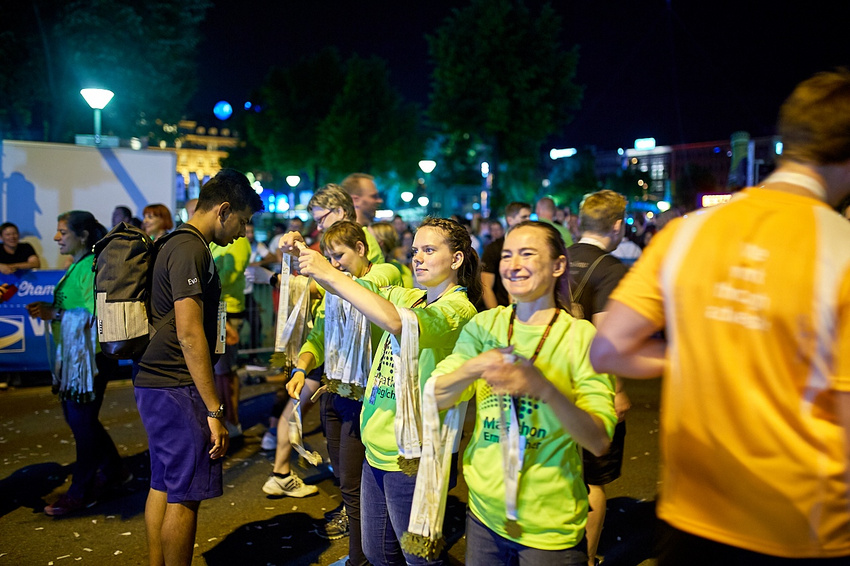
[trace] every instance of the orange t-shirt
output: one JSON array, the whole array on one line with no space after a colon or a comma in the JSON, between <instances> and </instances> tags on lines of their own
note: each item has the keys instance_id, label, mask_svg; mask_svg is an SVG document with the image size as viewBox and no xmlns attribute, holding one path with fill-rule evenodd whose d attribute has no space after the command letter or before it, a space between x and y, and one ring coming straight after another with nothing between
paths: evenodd
<instances>
[{"instance_id":1,"label":"orange t-shirt","mask_svg":"<svg viewBox=\"0 0 850 566\"><path fill-rule=\"evenodd\" d=\"M730 203L694 213L673 222L658 234L611 297L667 329L668 347L661 406L662 484L658 515L678 529L710 540L766 554L790 557L832 557L850 555L850 500L846 475L848 450L834 401L835 391L850 392L850 223L816 199L752 187L735 196Z\"/></svg>"}]
</instances>

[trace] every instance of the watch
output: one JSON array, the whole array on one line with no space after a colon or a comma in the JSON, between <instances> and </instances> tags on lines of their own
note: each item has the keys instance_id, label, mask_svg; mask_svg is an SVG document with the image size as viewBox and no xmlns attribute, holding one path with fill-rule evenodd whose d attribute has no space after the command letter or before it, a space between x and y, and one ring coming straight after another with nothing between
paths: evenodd
<instances>
[{"instance_id":1,"label":"watch","mask_svg":"<svg viewBox=\"0 0 850 566\"><path fill-rule=\"evenodd\" d=\"M218 409L219 410L213 411L208 411L207 415L209 419L210 418L219 419L223 417L225 413L225 405L221 404Z\"/></svg>"}]
</instances>

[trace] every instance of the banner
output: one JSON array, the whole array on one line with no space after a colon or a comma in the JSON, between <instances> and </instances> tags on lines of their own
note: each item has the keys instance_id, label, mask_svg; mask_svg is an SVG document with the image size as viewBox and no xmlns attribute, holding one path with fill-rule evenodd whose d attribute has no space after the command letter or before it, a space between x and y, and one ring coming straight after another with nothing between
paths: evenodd
<instances>
[{"instance_id":1,"label":"banner","mask_svg":"<svg viewBox=\"0 0 850 566\"><path fill-rule=\"evenodd\" d=\"M0 371L8 372L27 371L49 371L47 348L49 330L45 321L30 318L26 308L27 304L40 301L52 303L54 288L64 274L63 270L32 270L16 272L10 275L0 274Z\"/></svg>"}]
</instances>

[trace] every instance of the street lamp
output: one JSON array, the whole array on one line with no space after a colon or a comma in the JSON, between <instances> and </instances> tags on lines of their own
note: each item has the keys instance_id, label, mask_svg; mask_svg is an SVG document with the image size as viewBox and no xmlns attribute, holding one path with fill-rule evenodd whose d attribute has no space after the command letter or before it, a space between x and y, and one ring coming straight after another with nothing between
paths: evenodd
<instances>
[{"instance_id":1,"label":"street lamp","mask_svg":"<svg viewBox=\"0 0 850 566\"><path fill-rule=\"evenodd\" d=\"M101 110L110 102L114 95L112 91L104 89L92 88L81 89L80 93L89 105L94 111L94 142L95 146L99 146L101 142Z\"/></svg>"}]
</instances>

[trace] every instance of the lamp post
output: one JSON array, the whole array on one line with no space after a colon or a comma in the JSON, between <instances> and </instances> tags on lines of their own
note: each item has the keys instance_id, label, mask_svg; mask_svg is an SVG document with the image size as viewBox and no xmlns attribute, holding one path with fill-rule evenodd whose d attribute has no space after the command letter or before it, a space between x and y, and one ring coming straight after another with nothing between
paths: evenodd
<instances>
[{"instance_id":1,"label":"lamp post","mask_svg":"<svg viewBox=\"0 0 850 566\"><path fill-rule=\"evenodd\" d=\"M99 146L101 142L101 113L103 108L110 102L114 95L112 91L104 89L92 88L81 89L80 93L89 105L94 111L94 142L95 146Z\"/></svg>"},{"instance_id":2,"label":"lamp post","mask_svg":"<svg viewBox=\"0 0 850 566\"><path fill-rule=\"evenodd\" d=\"M430 180L430 173L432 173L436 167L436 162L433 160L420 160L417 164L426 177L422 181L422 188L426 193L420 196L417 200L418 204L423 207L428 207L429 203L434 208L439 206L439 202L435 201L434 199L427 196L427 186L426 180Z\"/></svg>"}]
</instances>

